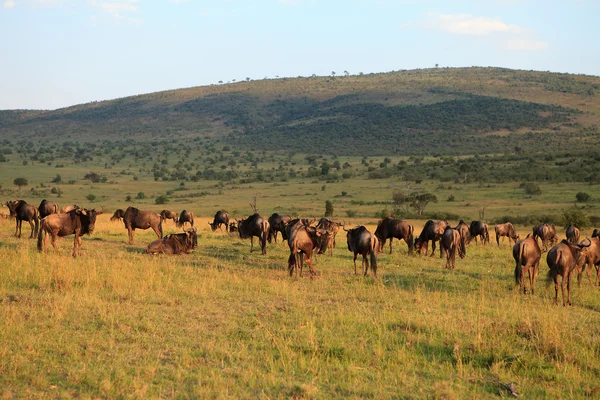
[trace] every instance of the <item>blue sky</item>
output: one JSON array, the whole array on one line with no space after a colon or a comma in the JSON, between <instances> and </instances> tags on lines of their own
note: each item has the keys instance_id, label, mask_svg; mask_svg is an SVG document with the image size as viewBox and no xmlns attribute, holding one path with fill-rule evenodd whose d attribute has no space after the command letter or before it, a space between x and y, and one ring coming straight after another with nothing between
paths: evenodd
<instances>
[{"instance_id":1,"label":"blue sky","mask_svg":"<svg viewBox=\"0 0 600 400\"><path fill-rule=\"evenodd\" d=\"M437 0L234 0L212 1L188 0L0 0L0 109L53 109L91 101L103 100L150 92L239 80L317 75L342 74L345 70L352 74L441 66L490 66L600 75L600 29L597 19L600 14L599 0Z\"/></svg>"}]
</instances>

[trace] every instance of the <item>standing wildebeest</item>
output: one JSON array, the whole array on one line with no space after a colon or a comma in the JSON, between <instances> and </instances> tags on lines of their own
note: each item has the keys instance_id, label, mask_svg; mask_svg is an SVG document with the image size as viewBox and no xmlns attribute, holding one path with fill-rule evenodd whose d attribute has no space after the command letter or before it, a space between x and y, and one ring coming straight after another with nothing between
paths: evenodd
<instances>
[{"instance_id":1,"label":"standing wildebeest","mask_svg":"<svg viewBox=\"0 0 600 400\"><path fill-rule=\"evenodd\" d=\"M280 215L277 213L273 213L268 219L269 225L270 223L270 228L268 238L268 242L271 243L273 239L276 244L277 242L277 237L279 232L281 232L283 237L283 233L286 223L290 221L292 217L285 215Z\"/></svg>"},{"instance_id":2,"label":"standing wildebeest","mask_svg":"<svg viewBox=\"0 0 600 400\"><path fill-rule=\"evenodd\" d=\"M368 255L370 259L370 266L374 276L377 277L377 258L376 260L377 252L379 247L377 238L367 230L365 226L361 226L348 230L344 229L347 233L347 240L348 250L354 253L354 260L355 276L357 273L356 260L359 253L363 256L362 265L364 269L364 276L366 276L369 268L369 261L367 258Z\"/></svg>"},{"instance_id":3,"label":"standing wildebeest","mask_svg":"<svg viewBox=\"0 0 600 400\"><path fill-rule=\"evenodd\" d=\"M440 247L443 248L446 256L446 268L453 270L455 267L456 255L457 251L462 260L466 255L465 239L461 235L459 231L448 226L447 226L442 236L440 243Z\"/></svg>"},{"instance_id":4,"label":"standing wildebeest","mask_svg":"<svg viewBox=\"0 0 600 400\"><path fill-rule=\"evenodd\" d=\"M472 221L469 228L470 238L475 240L476 244L478 244L477 239L479 237L483 245L490 243L489 230L488 225L482 221Z\"/></svg>"},{"instance_id":5,"label":"standing wildebeest","mask_svg":"<svg viewBox=\"0 0 600 400\"><path fill-rule=\"evenodd\" d=\"M298 224L299 224L303 225L307 227L311 226L314 221L314 219L311 220L303 218L304 219L296 218L283 223L283 230L281 231L283 239L287 241L289 237L289 234L294 227Z\"/></svg>"},{"instance_id":6,"label":"standing wildebeest","mask_svg":"<svg viewBox=\"0 0 600 400\"><path fill-rule=\"evenodd\" d=\"M166 210L163 210L159 213L161 217L161 221L163 222L168 219L172 219L176 225L178 221L178 217L177 213L164 209Z\"/></svg>"},{"instance_id":7,"label":"standing wildebeest","mask_svg":"<svg viewBox=\"0 0 600 400\"><path fill-rule=\"evenodd\" d=\"M188 212L187 210L183 210L180 215L177 223L177 227L182 227L185 231L185 222L190 223L191 227L195 226L194 225L194 216L193 212Z\"/></svg>"},{"instance_id":8,"label":"standing wildebeest","mask_svg":"<svg viewBox=\"0 0 600 400\"><path fill-rule=\"evenodd\" d=\"M218 211L217 211L215 215L212 224L210 221L209 224L213 233L218 227L221 231L222 229L222 225L225 225L225 228L226 232L229 232L229 214L226 212L220 210Z\"/></svg>"},{"instance_id":9,"label":"standing wildebeest","mask_svg":"<svg viewBox=\"0 0 600 400\"><path fill-rule=\"evenodd\" d=\"M431 221L433 220L428 220L425 225L420 235L416 238L414 243L416 252L421 255L425 254L426 255L428 251L428 242L432 240L432 252L430 256L434 255L436 247L436 242L441 240L441 238L445 230L446 226L448 226L448 222L444 220L437 222ZM440 258L444 257L443 256L443 249L444 248L440 247Z\"/></svg>"},{"instance_id":10,"label":"standing wildebeest","mask_svg":"<svg viewBox=\"0 0 600 400\"><path fill-rule=\"evenodd\" d=\"M461 219L458 224L454 229L459 231L463 241L465 242L465 244L469 243L471 239L469 226L465 221Z\"/></svg>"},{"instance_id":11,"label":"standing wildebeest","mask_svg":"<svg viewBox=\"0 0 600 400\"><path fill-rule=\"evenodd\" d=\"M117 209L113 214L111 218L110 217L110 221L122 221L124 216L124 211L121 209Z\"/></svg>"},{"instance_id":12,"label":"standing wildebeest","mask_svg":"<svg viewBox=\"0 0 600 400\"><path fill-rule=\"evenodd\" d=\"M296 269L296 278L298 278L298 272L302 277L302 272L304 261L308 264L311 276L317 275L312 264L312 255L314 250L324 247L322 238L327 235L327 231L323 229L307 226L300 224L295 224L288 232L288 243L290 250L290 255L288 259L288 270L291 277Z\"/></svg>"},{"instance_id":13,"label":"standing wildebeest","mask_svg":"<svg viewBox=\"0 0 600 400\"><path fill-rule=\"evenodd\" d=\"M39 214L39 218L41 219L51 214L58 213L58 206L56 203L50 202L44 199L45 200L42 200L38 208Z\"/></svg>"},{"instance_id":14,"label":"standing wildebeest","mask_svg":"<svg viewBox=\"0 0 600 400\"><path fill-rule=\"evenodd\" d=\"M333 250L336 244L336 237L338 232L340 228L345 225L342 223L335 222L327 218L322 217L319 221L316 227L319 229L323 229L327 231L327 244L326 248L323 248L319 250L318 254L324 254L328 248L330 255L333 255Z\"/></svg>"},{"instance_id":15,"label":"standing wildebeest","mask_svg":"<svg viewBox=\"0 0 600 400\"><path fill-rule=\"evenodd\" d=\"M268 222L261 216L257 212L247 218L240 221L238 221L238 231L240 238L244 239L251 238L251 253L253 250L253 240L254 236L258 236L262 254L266 254L266 245L270 227Z\"/></svg>"},{"instance_id":16,"label":"standing wildebeest","mask_svg":"<svg viewBox=\"0 0 600 400\"><path fill-rule=\"evenodd\" d=\"M30 238L37 236L39 225L39 213L37 209L33 206L28 204L23 200L13 200L6 203L6 204L10 211L11 215L14 215L16 219L16 224L15 237L21 237L22 229L22 222L25 221L29 222L31 229L31 233Z\"/></svg>"},{"instance_id":17,"label":"standing wildebeest","mask_svg":"<svg viewBox=\"0 0 600 400\"><path fill-rule=\"evenodd\" d=\"M592 234L592 238L599 237L600 237L600 230L598 229L594 229L593 233Z\"/></svg>"},{"instance_id":18,"label":"standing wildebeest","mask_svg":"<svg viewBox=\"0 0 600 400\"><path fill-rule=\"evenodd\" d=\"M539 264L542 252L541 251L538 242L529 234L526 238L515 243L513 247L513 257L516 263L515 270L515 278L516 284L522 286L523 293L527 293L525 284L523 281L523 272L528 273L530 290L532 294L535 294L535 282L539 269Z\"/></svg>"},{"instance_id":19,"label":"standing wildebeest","mask_svg":"<svg viewBox=\"0 0 600 400\"><path fill-rule=\"evenodd\" d=\"M510 246L511 240L516 244L520 237L516 232L514 226L509 222L502 224L496 224L495 229L496 239L498 247L500 247L500 239L502 236L502 242L504 239L504 237L508 237L509 244Z\"/></svg>"},{"instance_id":20,"label":"standing wildebeest","mask_svg":"<svg viewBox=\"0 0 600 400\"><path fill-rule=\"evenodd\" d=\"M151 254L189 254L191 250L197 247L197 233L196 228L190 228L183 233L175 234L170 234L161 239L156 240L150 243L146 249L146 253Z\"/></svg>"},{"instance_id":21,"label":"standing wildebeest","mask_svg":"<svg viewBox=\"0 0 600 400\"><path fill-rule=\"evenodd\" d=\"M383 250L385 243L388 238L390 239L389 246L390 250L390 254L392 254L392 242L394 238L405 240L408 246L408 253L409 255L413 254L414 246L414 227L406 221L395 219L391 217L386 217L379 222L375 231L375 235L379 241L379 252L383 252Z\"/></svg>"},{"instance_id":22,"label":"standing wildebeest","mask_svg":"<svg viewBox=\"0 0 600 400\"><path fill-rule=\"evenodd\" d=\"M554 246L558 241L554 225L547 223L542 224L538 225L533 228L533 235L534 239L540 238L543 246L547 248L549 241L551 246Z\"/></svg>"},{"instance_id":23,"label":"standing wildebeest","mask_svg":"<svg viewBox=\"0 0 600 400\"><path fill-rule=\"evenodd\" d=\"M567 241L568 241L573 244L579 243L580 239L580 230L576 227L573 225L569 225L567 229L566 230L566 235Z\"/></svg>"},{"instance_id":24,"label":"standing wildebeest","mask_svg":"<svg viewBox=\"0 0 600 400\"><path fill-rule=\"evenodd\" d=\"M565 306L565 296L564 289L566 280L567 288L567 303L571 305L570 289L571 283L571 275L578 267L582 266L585 261L585 257L582 253L582 249L591 245L589 244L570 244L567 240L563 240L548 252L547 259L547 263L549 267L548 278L548 282L554 281L555 287L555 304L558 304L558 275L561 275L561 289L563 301L563 306Z\"/></svg>"},{"instance_id":25,"label":"standing wildebeest","mask_svg":"<svg viewBox=\"0 0 600 400\"><path fill-rule=\"evenodd\" d=\"M583 268L579 270L578 277L578 284L580 283L582 271L586 270L587 272L588 281L592 284L590 276L590 272L595 266L596 270L596 276L594 286L597 285L600 277L600 237L593 237L595 238L585 240L581 243L583 243L589 240L590 246L584 248L582 252L585 256L585 263L583 264Z\"/></svg>"},{"instance_id":26,"label":"standing wildebeest","mask_svg":"<svg viewBox=\"0 0 600 400\"><path fill-rule=\"evenodd\" d=\"M66 213L74 209L78 209L79 207L80 206L74 204L72 205L63 206L60 210L60 213Z\"/></svg>"},{"instance_id":27,"label":"standing wildebeest","mask_svg":"<svg viewBox=\"0 0 600 400\"><path fill-rule=\"evenodd\" d=\"M38 236L37 247L40 252L46 248L47 243L47 234L51 235L51 243L57 253L58 251L56 243L57 237L61 237L74 234L74 245L72 255L74 258L80 251L82 241L82 237L85 233L91 235L95 228L96 216L102 214L102 211L90 210L77 208L66 213L52 214L41 220L41 224Z\"/></svg>"},{"instance_id":28,"label":"standing wildebeest","mask_svg":"<svg viewBox=\"0 0 600 400\"><path fill-rule=\"evenodd\" d=\"M162 220L160 214L149 211L141 211L138 209L130 206L126 210L123 216L123 220L125 227L128 231L129 241L129 245L133 244L135 229L147 229L152 228L157 235L159 239L163 237L162 224Z\"/></svg>"}]
</instances>

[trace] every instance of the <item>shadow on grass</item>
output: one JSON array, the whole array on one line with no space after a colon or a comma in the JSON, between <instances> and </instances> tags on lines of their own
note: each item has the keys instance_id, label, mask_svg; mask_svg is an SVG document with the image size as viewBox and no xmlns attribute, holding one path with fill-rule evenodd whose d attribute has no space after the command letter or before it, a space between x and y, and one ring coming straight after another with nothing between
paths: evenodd
<instances>
[{"instance_id":1,"label":"shadow on grass","mask_svg":"<svg viewBox=\"0 0 600 400\"><path fill-rule=\"evenodd\" d=\"M144 247L138 247L128 246L124 248L128 253L139 254L145 254L146 248Z\"/></svg>"},{"instance_id":2,"label":"shadow on grass","mask_svg":"<svg viewBox=\"0 0 600 400\"><path fill-rule=\"evenodd\" d=\"M16 243L0 242L0 248L6 248L12 250L16 250L18 247Z\"/></svg>"}]
</instances>

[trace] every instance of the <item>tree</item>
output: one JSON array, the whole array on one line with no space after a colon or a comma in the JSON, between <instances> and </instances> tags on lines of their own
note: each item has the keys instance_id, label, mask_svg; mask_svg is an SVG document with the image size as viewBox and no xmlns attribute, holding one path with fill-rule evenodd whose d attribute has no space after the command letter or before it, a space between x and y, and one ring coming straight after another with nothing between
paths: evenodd
<instances>
[{"instance_id":1,"label":"tree","mask_svg":"<svg viewBox=\"0 0 600 400\"><path fill-rule=\"evenodd\" d=\"M588 193L584 192L578 192L576 195L576 200L579 202L585 202L589 201L590 197L590 196Z\"/></svg>"},{"instance_id":2,"label":"tree","mask_svg":"<svg viewBox=\"0 0 600 400\"><path fill-rule=\"evenodd\" d=\"M28 184L28 182L26 178L25 178L19 177L21 178L16 178L13 180L13 184L19 187L19 189L23 186L27 186Z\"/></svg>"},{"instance_id":3,"label":"tree","mask_svg":"<svg viewBox=\"0 0 600 400\"><path fill-rule=\"evenodd\" d=\"M61 175L59 174L58 174L50 181L53 183L61 183L62 181Z\"/></svg>"},{"instance_id":4,"label":"tree","mask_svg":"<svg viewBox=\"0 0 600 400\"><path fill-rule=\"evenodd\" d=\"M333 217L334 210L332 202L329 200L327 200L325 204L325 212L324 216L327 217Z\"/></svg>"},{"instance_id":5,"label":"tree","mask_svg":"<svg viewBox=\"0 0 600 400\"><path fill-rule=\"evenodd\" d=\"M86 197L88 201L93 202L96 200L96 195L92 194L88 194Z\"/></svg>"},{"instance_id":6,"label":"tree","mask_svg":"<svg viewBox=\"0 0 600 400\"><path fill-rule=\"evenodd\" d=\"M528 182L521 185L527 194L532 195L539 195L542 193L540 187L536 184L532 182Z\"/></svg>"},{"instance_id":7,"label":"tree","mask_svg":"<svg viewBox=\"0 0 600 400\"><path fill-rule=\"evenodd\" d=\"M411 196L411 200L410 204L411 206L419 216L422 216L423 212L425 208L430 202L437 203L437 197L430 193L423 193L417 194Z\"/></svg>"},{"instance_id":8,"label":"tree","mask_svg":"<svg viewBox=\"0 0 600 400\"><path fill-rule=\"evenodd\" d=\"M158 204L165 204L169 202L169 198L165 195L160 195L162 196L158 196L155 200L155 203Z\"/></svg>"}]
</instances>

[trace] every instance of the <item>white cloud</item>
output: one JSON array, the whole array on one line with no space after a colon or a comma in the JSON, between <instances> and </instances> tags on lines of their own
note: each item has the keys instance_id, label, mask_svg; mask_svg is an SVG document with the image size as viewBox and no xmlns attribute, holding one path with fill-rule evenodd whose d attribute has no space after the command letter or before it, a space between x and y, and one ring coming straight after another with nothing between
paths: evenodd
<instances>
[{"instance_id":1,"label":"white cloud","mask_svg":"<svg viewBox=\"0 0 600 400\"><path fill-rule=\"evenodd\" d=\"M504 49L512 51L536 51L545 50L549 48L549 43L544 41L539 40L525 39L510 39L503 42Z\"/></svg>"},{"instance_id":2,"label":"white cloud","mask_svg":"<svg viewBox=\"0 0 600 400\"><path fill-rule=\"evenodd\" d=\"M12 8L16 6L16 2L13 0L6 0L3 2L3 6L6 8Z\"/></svg>"},{"instance_id":3,"label":"white cloud","mask_svg":"<svg viewBox=\"0 0 600 400\"><path fill-rule=\"evenodd\" d=\"M130 15L139 11L139 7L137 6L138 0L117 0L103 1L91 0L89 3L90 5L99 9L107 13L114 18L119 19L123 19L126 15ZM130 18L131 21L135 21L139 22L139 18Z\"/></svg>"}]
</instances>

